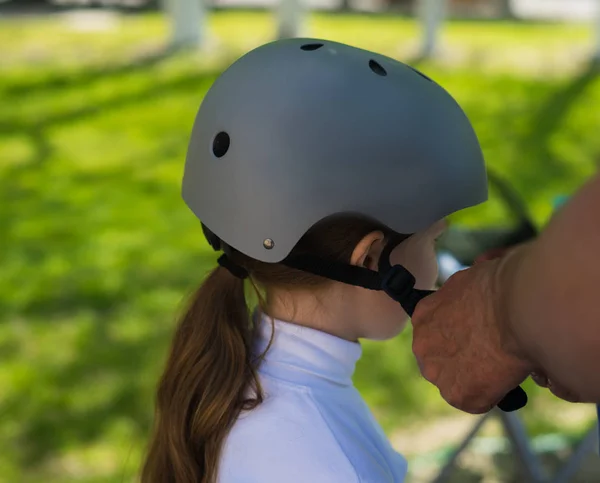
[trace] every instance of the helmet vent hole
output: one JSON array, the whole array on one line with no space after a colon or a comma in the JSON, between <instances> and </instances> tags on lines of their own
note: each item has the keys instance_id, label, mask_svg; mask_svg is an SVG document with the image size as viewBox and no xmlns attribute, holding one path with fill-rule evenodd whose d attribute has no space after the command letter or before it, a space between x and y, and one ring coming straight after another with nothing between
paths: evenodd
<instances>
[{"instance_id":1,"label":"helmet vent hole","mask_svg":"<svg viewBox=\"0 0 600 483\"><path fill-rule=\"evenodd\" d=\"M300 50L309 51L313 51L323 47L324 44L322 43L312 43L308 44L305 44L300 47L302 49Z\"/></svg>"},{"instance_id":2,"label":"helmet vent hole","mask_svg":"<svg viewBox=\"0 0 600 483\"><path fill-rule=\"evenodd\" d=\"M376 74L380 76L386 76L387 74L386 70L379 63L374 60L371 59L369 62L369 68Z\"/></svg>"},{"instance_id":3,"label":"helmet vent hole","mask_svg":"<svg viewBox=\"0 0 600 483\"><path fill-rule=\"evenodd\" d=\"M230 145L230 138L228 134L224 132L220 132L214 137L212 147L213 154L218 158L222 157L226 154L229 149Z\"/></svg>"},{"instance_id":4,"label":"helmet vent hole","mask_svg":"<svg viewBox=\"0 0 600 483\"><path fill-rule=\"evenodd\" d=\"M410 69L414 71L414 72L430 82L433 82L432 79L427 76L418 70L410 66L408 66Z\"/></svg>"}]
</instances>

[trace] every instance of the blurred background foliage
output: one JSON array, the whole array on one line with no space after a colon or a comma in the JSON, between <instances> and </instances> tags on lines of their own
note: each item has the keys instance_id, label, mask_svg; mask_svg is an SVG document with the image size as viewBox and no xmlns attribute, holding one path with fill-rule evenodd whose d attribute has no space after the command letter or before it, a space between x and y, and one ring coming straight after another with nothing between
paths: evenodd
<instances>
[{"instance_id":1,"label":"blurred background foliage","mask_svg":"<svg viewBox=\"0 0 600 483\"><path fill-rule=\"evenodd\" d=\"M0 482L118 482L134 480L152 421L154 391L183 298L197 286L216 260L202 236L199 224L180 199L180 182L188 138L197 108L217 74L242 53L272 38L277 26L268 11L213 11L208 20L209 41L202 51L165 51L168 21L159 11L114 16L96 28L79 28L76 17L64 15L0 16L0 448ZM592 31L582 24L511 21L449 20L442 29L442 56L424 61L412 59L420 29L416 19L401 15L321 13L310 14L307 29L309 35L348 43L412 62L454 95L470 117L481 140L488 163L513 184L526 201L536 222L542 226L551 214L554 197L571 193L597 169L600 152L600 85L597 68L585 61ZM419 375L410 350L410 330L391 342L367 342L356 376L357 385L389 433L457 415ZM570 418L569 406L528 385L533 401L523 414L532 434L555 432L578 435L592 419L590 407ZM453 222L473 226L510 224L510 217L498 199L454 217Z\"/></svg>"}]
</instances>

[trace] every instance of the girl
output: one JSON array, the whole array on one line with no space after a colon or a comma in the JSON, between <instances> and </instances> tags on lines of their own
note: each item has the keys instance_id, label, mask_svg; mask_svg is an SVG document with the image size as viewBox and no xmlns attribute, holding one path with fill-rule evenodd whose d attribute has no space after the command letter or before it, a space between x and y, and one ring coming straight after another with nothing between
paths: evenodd
<instances>
[{"instance_id":1,"label":"girl","mask_svg":"<svg viewBox=\"0 0 600 483\"><path fill-rule=\"evenodd\" d=\"M301 483L403 482L407 463L394 451L352 383L352 373L361 353L360 338L384 340L399 334L408 318L400 303L410 312L424 289L432 289L437 271L433 242L444 228L443 218L452 212L483 202L487 196L486 174L479 144L466 116L448 93L428 78L402 63L373 53L325 40L291 39L262 46L236 61L214 84L203 101L192 132L183 181L183 198L201 221L206 238L214 249L223 252L218 265L198 290L180 324L158 391L156 427L141 479L145 483ZM252 316L243 291L246 277L258 295L259 307Z\"/></svg>"}]
</instances>

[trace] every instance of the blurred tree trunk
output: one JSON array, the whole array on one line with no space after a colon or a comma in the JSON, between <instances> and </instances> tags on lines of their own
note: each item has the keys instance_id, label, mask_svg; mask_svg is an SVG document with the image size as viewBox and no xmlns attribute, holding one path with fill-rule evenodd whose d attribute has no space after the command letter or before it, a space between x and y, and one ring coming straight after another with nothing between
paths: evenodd
<instances>
[{"instance_id":1,"label":"blurred tree trunk","mask_svg":"<svg viewBox=\"0 0 600 483\"><path fill-rule=\"evenodd\" d=\"M339 9L342 12L347 12L351 11L352 7L351 6L351 1L349 0L341 0L340 6Z\"/></svg>"},{"instance_id":2,"label":"blurred tree trunk","mask_svg":"<svg viewBox=\"0 0 600 483\"><path fill-rule=\"evenodd\" d=\"M279 0L277 7L278 27L277 35L279 39L300 37L304 28L305 12L303 0Z\"/></svg>"},{"instance_id":3,"label":"blurred tree trunk","mask_svg":"<svg viewBox=\"0 0 600 483\"><path fill-rule=\"evenodd\" d=\"M182 48L199 47L203 44L206 26L206 14L203 0L163 0L163 4L166 12L171 18L171 45L175 48Z\"/></svg>"},{"instance_id":4,"label":"blurred tree trunk","mask_svg":"<svg viewBox=\"0 0 600 483\"><path fill-rule=\"evenodd\" d=\"M439 33L445 19L447 5L445 0L419 0L418 9L418 13L421 20L422 32L422 44L420 54L420 58L428 58L437 54Z\"/></svg>"},{"instance_id":5,"label":"blurred tree trunk","mask_svg":"<svg viewBox=\"0 0 600 483\"><path fill-rule=\"evenodd\" d=\"M500 17L504 19L514 19L515 17L512 6L512 0L497 0L499 1L499 5Z\"/></svg>"},{"instance_id":6,"label":"blurred tree trunk","mask_svg":"<svg viewBox=\"0 0 600 483\"><path fill-rule=\"evenodd\" d=\"M384 3L389 7L406 12L412 12L413 7L421 0L388 0Z\"/></svg>"},{"instance_id":7,"label":"blurred tree trunk","mask_svg":"<svg viewBox=\"0 0 600 483\"><path fill-rule=\"evenodd\" d=\"M600 5L596 5L597 10L596 12L594 25L595 35L595 44L594 48L593 59L594 63L600 64Z\"/></svg>"}]
</instances>

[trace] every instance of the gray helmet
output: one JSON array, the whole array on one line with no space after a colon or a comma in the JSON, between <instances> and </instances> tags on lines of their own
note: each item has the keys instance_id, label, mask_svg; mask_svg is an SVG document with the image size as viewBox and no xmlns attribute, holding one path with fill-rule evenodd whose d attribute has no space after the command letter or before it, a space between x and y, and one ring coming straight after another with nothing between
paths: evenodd
<instances>
[{"instance_id":1,"label":"gray helmet","mask_svg":"<svg viewBox=\"0 0 600 483\"><path fill-rule=\"evenodd\" d=\"M190 142L183 181L183 198L202 223L213 248L225 250L218 263L241 279L249 274L229 258L230 248L263 262L278 262L331 279L387 293L411 315L419 301L431 291L414 289L415 279L403 266L390 264L389 254L404 237L391 237L380 256L378 271L308 256L287 257L301 237L316 223L332 215L352 213L375 219L398 234L411 234L458 210L481 203L487 199L487 179L482 153L476 136L464 112L444 89L413 68L387 57L331 41L308 39L288 39L264 45L243 56L221 75L208 92L197 115ZM518 409L526 403L526 393L517 387L499 405L504 410Z\"/></svg>"},{"instance_id":2,"label":"gray helmet","mask_svg":"<svg viewBox=\"0 0 600 483\"><path fill-rule=\"evenodd\" d=\"M411 67L385 56L331 41L311 39L287 39L266 44L241 57L218 78L206 95L195 120L185 166L182 198L207 228L229 246L252 258L266 262L279 262L286 258L300 238L316 223L331 215L346 213L360 214L380 222L399 234L413 233L458 210L481 203L487 199L487 182L483 156L476 136L467 117L455 101L442 87Z\"/></svg>"}]
</instances>

